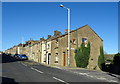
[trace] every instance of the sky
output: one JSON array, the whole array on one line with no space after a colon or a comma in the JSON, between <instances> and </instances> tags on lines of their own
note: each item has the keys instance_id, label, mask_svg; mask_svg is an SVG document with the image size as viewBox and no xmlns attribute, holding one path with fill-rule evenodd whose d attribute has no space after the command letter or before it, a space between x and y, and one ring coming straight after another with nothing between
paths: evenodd
<instances>
[{"instance_id":1,"label":"sky","mask_svg":"<svg viewBox=\"0 0 120 84\"><path fill-rule=\"evenodd\" d=\"M119 2L119 0L2 0L2 2Z\"/></svg>"},{"instance_id":2,"label":"sky","mask_svg":"<svg viewBox=\"0 0 120 84\"><path fill-rule=\"evenodd\" d=\"M2 51L3 51L14 46L15 45L17 45L23 41L24 42L30 40L30 38L34 40L38 40L42 37L48 38L47 37L47 35L53 35L55 30L61 31L64 35L65 29L67 29L67 10L58 6L61 4L62 4L71 9L71 30L73 30L83 26L87 24L103 39L104 51L109 54L114 54L118 52L118 3L116 2L3 2L2 7Z\"/></svg>"}]
</instances>

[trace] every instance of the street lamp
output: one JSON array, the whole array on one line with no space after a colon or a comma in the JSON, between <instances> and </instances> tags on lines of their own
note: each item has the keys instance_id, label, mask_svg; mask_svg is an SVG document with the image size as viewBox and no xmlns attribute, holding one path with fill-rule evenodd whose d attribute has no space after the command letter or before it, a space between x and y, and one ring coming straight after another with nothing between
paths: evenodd
<instances>
[{"instance_id":1,"label":"street lamp","mask_svg":"<svg viewBox=\"0 0 120 84\"><path fill-rule=\"evenodd\" d=\"M68 10L68 66L70 66L70 8L65 7L64 5L60 4L60 7L64 8Z\"/></svg>"}]
</instances>

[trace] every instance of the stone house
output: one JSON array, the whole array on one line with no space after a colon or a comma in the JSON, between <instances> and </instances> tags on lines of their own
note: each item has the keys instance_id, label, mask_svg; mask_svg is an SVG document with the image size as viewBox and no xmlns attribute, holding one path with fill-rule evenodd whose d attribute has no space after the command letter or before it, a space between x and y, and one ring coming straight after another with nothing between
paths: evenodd
<instances>
[{"instance_id":1,"label":"stone house","mask_svg":"<svg viewBox=\"0 0 120 84\"><path fill-rule=\"evenodd\" d=\"M51 41L47 41L46 44L46 62L47 64L51 64L51 60L50 62L51 58L50 59L51 55Z\"/></svg>"},{"instance_id":2,"label":"stone house","mask_svg":"<svg viewBox=\"0 0 120 84\"><path fill-rule=\"evenodd\" d=\"M13 48L10 48L8 51L9 54L12 54L13 52Z\"/></svg>"},{"instance_id":3,"label":"stone house","mask_svg":"<svg viewBox=\"0 0 120 84\"><path fill-rule=\"evenodd\" d=\"M72 67L76 67L75 56L75 50L78 46L79 48L82 42L83 42L87 44L89 41L91 46L90 52L90 56L89 63L87 67L87 68L92 69L99 69L98 64L97 66L98 62L98 57L100 54L100 46L103 46L103 41L91 28L87 25L86 25L82 27L72 31L70 31L70 50L71 48L70 53L70 66ZM63 35L61 35L51 40L52 44L51 59L52 62L50 63L53 65L64 66L68 66L68 43L67 45L68 41L68 35L67 33Z\"/></svg>"},{"instance_id":4,"label":"stone house","mask_svg":"<svg viewBox=\"0 0 120 84\"><path fill-rule=\"evenodd\" d=\"M48 35L48 38L46 40L46 64L53 65L54 64L53 60L54 61L52 54L53 56L53 48L55 45L53 41L53 39L54 39L60 36L61 34L62 33L58 31L54 31L54 36Z\"/></svg>"},{"instance_id":5,"label":"stone house","mask_svg":"<svg viewBox=\"0 0 120 84\"><path fill-rule=\"evenodd\" d=\"M37 50L38 62L41 63L42 53L42 43L40 42L38 43L37 44Z\"/></svg>"},{"instance_id":6,"label":"stone house","mask_svg":"<svg viewBox=\"0 0 120 84\"><path fill-rule=\"evenodd\" d=\"M17 54L22 54L23 49L23 45L21 43L17 45Z\"/></svg>"},{"instance_id":7,"label":"stone house","mask_svg":"<svg viewBox=\"0 0 120 84\"><path fill-rule=\"evenodd\" d=\"M41 42L41 63L46 64L46 57L47 59L46 54L46 40L44 38L40 38Z\"/></svg>"},{"instance_id":8,"label":"stone house","mask_svg":"<svg viewBox=\"0 0 120 84\"><path fill-rule=\"evenodd\" d=\"M9 54L10 52L11 54L11 49L7 49L6 51L5 49L5 53Z\"/></svg>"},{"instance_id":9,"label":"stone house","mask_svg":"<svg viewBox=\"0 0 120 84\"><path fill-rule=\"evenodd\" d=\"M36 56L37 46L36 45L39 41L30 40L25 42L24 50L24 54L26 54L29 58L31 60L36 61Z\"/></svg>"},{"instance_id":10,"label":"stone house","mask_svg":"<svg viewBox=\"0 0 120 84\"><path fill-rule=\"evenodd\" d=\"M104 54L105 64L107 65L113 62L113 61L115 54Z\"/></svg>"},{"instance_id":11,"label":"stone house","mask_svg":"<svg viewBox=\"0 0 120 84\"><path fill-rule=\"evenodd\" d=\"M13 47L9 49L8 52L9 54L13 54L14 53L13 48Z\"/></svg>"},{"instance_id":12,"label":"stone house","mask_svg":"<svg viewBox=\"0 0 120 84\"><path fill-rule=\"evenodd\" d=\"M11 54L15 54L19 51L17 51L17 46L13 46Z\"/></svg>"},{"instance_id":13,"label":"stone house","mask_svg":"<svg viewBox=\"0 0 120 84\"><path fill-rule=\"evenodd\" d=\"M31 60L45 64L59 66L68 66L68 37L67 30L62 36L61 32L57 31L54 31L54 35L52 36L50 35L49 34L47 39L41 38L37 41L32 40L26 41L26 42L23 47L20 45L17 46L17 48L12 48L11 52L13 53L18 52L24 54L26 54L28 56L29 60ZM89 41L90 43L90 54L89 63L87 67L89 69L94 69L99 70L98 63L98 58L100 54L100 47L103 46L103 40L87 25L86 25L74 30L70 31L70 67L76 67L75 56L75 50L84 42L86 47ZM14 50L17 49L16 51Z\"/></svg>"},{"instance_id":14,"label":"stone house","mask_svg":"<svg viewBox=\"0 0 120 84\"><path fill-rule=\"evenodd\" d=\"M39 48L38 44L40 43L36 43L34 44L33 45L33 58L34 56L33 60L37 62L38 62L39 58L39 51L38 53L39 49L38 46Z\"/></svg>"}]
</instances>

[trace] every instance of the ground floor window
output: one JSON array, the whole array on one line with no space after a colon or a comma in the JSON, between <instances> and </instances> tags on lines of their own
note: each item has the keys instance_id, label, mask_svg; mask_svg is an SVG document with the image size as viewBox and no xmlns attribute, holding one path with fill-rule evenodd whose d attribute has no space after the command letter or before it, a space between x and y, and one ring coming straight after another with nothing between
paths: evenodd
<instances>
[{"instance_id":1,"label":"ground floor window","mask_svg":"<svg viewBox=\"0 0 120 84\"><path fill-rule=\"evenodd\" d=\"M55 63L58 63L58 53L56 53L55 59Z\"/></svg>"},{"instance_id":2,"label":"ground floor window","mask_svg":"<svg viewBox=\"0 0 120 84\"><path fill-rule=\"evenodd\" d=\"M46 54L44 54L44 62L46 62Z\"/></svg>"},{"instance_id":3,"label":"ground floor window","mask_svg":"<svg viewBox=\"0 0 120 84\"><path fill-rule=\"evenodd\" d=\"M87 46L88 40L86 39L88 38L82 38L82 43L86 44L85 45L86 48Z\"/></svg>"}]
</instances>

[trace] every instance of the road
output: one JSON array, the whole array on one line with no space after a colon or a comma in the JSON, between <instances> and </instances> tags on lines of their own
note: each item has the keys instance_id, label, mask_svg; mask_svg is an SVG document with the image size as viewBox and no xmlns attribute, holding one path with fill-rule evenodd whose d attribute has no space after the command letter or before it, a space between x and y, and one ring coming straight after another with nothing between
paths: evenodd
<instances>
[{"instance_id":1,"label":"road","mask_svg":"<svg viewBox=\"0 0 120 84\"><path fill-rule=\"evenodd\" d=\"M3 57L2 55L2 81L5 82L18 82L16 83L25 82L50 82L70 84L73 82L77 83L82 82L88 82L88 83L90 82L95 84L99 82L99 83L106 82L106 81L99 80L94 78L87 77L82 75L76 74L68 71L62 70L55 68L48 67L43 65L39 65L29 66L25 64L23 63L25 62L19 61L18 61L9 56L4 55Z\"/></svg>"}]
</instances>

